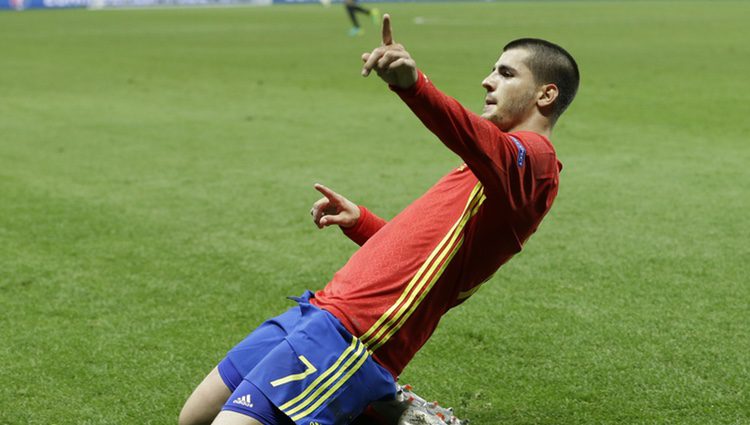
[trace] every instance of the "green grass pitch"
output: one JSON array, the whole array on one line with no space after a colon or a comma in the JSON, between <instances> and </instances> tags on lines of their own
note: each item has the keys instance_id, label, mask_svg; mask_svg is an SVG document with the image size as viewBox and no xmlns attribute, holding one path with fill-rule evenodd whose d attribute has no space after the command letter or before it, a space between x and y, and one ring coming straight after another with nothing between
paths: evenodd
<instances>
[{"instance_id":1,"label":"green grass pitch","mask_svg":"<svg viewBox=\"0 0 750 425\"><path fill-rule=\"evenodd\" d=\"M365 36L348 39L345 12L338 5L253 8L0 12L0 424L173 424L188 393L235 342L260 322L292 305L283 297L322 287L356 247L336 230L317 231L307 212L317 196L311 185L320 181L389 219L460 161L444 148L378 79L359 77L360 54L379 44L377 28L364 21ZM553 139L564 167L557 204L525 249L464 305L447 315L433 338L401 376L423 397L437 398L477 424L750 424L750 155L748 107L750 56L749 2L577 2L381 4L393 16L394 34L439 87L478 112L485 97L480 84L506 41L523 36L545 37L564 45L579 59L583 81L577 100L560 122Z\"/></svg>"}]
</instances>

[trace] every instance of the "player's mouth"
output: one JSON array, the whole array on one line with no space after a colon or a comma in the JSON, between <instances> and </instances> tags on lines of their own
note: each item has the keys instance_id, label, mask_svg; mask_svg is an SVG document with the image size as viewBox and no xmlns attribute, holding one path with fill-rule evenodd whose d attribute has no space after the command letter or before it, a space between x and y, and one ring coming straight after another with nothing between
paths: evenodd
<instances>
[{"instance_id":1,"label":"player's mouth","mask_svg":"<svg viewBox=\"0 0 750 425\"><path fill-rule=\"evenodd\" d=\"M486 112L493 109L496 105L497 104L497 100L488 97L488 98L485 99L484 112Z\"/></svg>"}]
</instances>

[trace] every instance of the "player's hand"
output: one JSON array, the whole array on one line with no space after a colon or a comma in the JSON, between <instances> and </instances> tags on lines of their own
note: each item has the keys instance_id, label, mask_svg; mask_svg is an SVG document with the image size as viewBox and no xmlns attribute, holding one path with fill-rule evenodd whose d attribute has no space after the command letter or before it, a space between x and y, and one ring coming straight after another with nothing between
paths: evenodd
<instances>
[{"instance_id":1,"label":"player's hand","mask_svg":"<svg viewBox=\"0 0 750 425\"><path fill-rule=\"evenodd\" d=\"M404 89L409 88L415 84L417 80L417 71L415 62L401 44L394 43L391 29L390 18L389 14L384 14L382 24L382 45L371 52L362 54L362 59L364 63L362 70L362 75L366 77L374 70L380 78L389 84Z\"/></svg>"},{"instance_id":2,"label":"player's hand","mask_svg":"<svg viewBox=\"0 0 750 425\"><path fill-rule=\"evenodd\" d=\"M315 184L314 188L323 194L324 197L315 202L310 212L314 222L320 229L332 225L338 225L343 228L348 228L354 226L357 222L360 216L360 211L357 205L332 190L321 184Z\"/></svg>"}]
</instances>

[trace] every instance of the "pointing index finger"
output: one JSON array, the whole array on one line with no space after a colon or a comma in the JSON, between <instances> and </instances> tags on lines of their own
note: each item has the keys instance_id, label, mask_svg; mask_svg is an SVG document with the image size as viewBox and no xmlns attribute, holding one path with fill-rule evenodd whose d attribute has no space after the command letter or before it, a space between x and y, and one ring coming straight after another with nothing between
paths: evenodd
<instances>
[{"instance_id":1,"label":"pointing index finger","mask_svg":"<svg viewBox=\"0 0 750 425\"><path fill-rule=\"evenodd\" d=\"M393 44L393 40L391 26L390 17L387 13L383 15L382 26L382 41L383 45L387 46Z\"/></svg>"},{"instance_id":2,"label":"pointing index finger","mask_svg":"<svg viewBox=\"0 0 750 425\"><path fill-rule=\"evenodd\" d=\"M324 195L329 201L333 202L337 202L339 201L337 193L322 184L316 183L314 186L314 188Z\"/></svg>"}]
</instances>

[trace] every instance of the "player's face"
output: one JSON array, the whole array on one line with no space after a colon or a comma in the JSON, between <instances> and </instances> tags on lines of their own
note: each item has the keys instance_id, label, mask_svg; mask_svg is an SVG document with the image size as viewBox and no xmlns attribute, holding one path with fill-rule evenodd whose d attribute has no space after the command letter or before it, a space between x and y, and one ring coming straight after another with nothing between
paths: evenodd
<instances>
[{"instance_id":1,"label":"player's face","mask_svg":"<svg viewBox=\"0 0 750 425\"><path fill-rule=\"evenodd\" d=\"M539 88L530 70L524 63L530 52L524 49L511 49L502 53L491 73L483 80L482 85L487 91L482 117L491 121L499 128L504 131L509 131L525 120L535 108L537 92Z\"/></svg>"}]
</instances>

